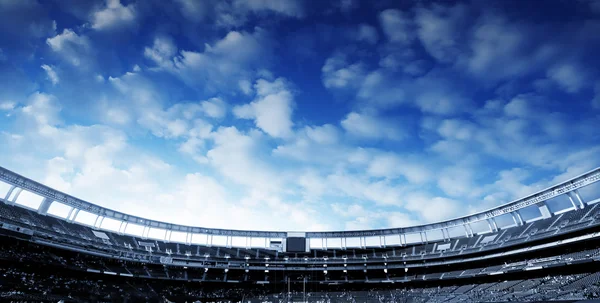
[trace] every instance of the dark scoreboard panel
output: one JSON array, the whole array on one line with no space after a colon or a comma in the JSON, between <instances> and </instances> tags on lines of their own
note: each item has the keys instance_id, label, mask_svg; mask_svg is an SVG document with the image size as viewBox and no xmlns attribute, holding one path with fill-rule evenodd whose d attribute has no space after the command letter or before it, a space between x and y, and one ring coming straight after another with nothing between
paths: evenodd
<instances>
[{"instance_id":1,"label":"dark scoreboard panel","mask_svg":"<svg viewBox=\"0 0 600 303\"><path fill-rule=\"evenodd\" d=\"M286 252L295 252L299 253L302 252L306 252L306 238L302 237L288 237L286 240Z\"/></svg>"}]
</instances>

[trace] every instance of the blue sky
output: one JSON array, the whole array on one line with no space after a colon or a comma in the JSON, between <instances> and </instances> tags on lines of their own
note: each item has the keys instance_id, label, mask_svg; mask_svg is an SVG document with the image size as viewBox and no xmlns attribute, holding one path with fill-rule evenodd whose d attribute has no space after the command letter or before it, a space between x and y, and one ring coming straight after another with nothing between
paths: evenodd
<instances>
[{"instance_id":1,"label":"blue sky","mask_svg":"<svg viewBox=\"0 0 600 303\"><path fill-rule=\"evenodd\" d=\"M511 1L302 1L298 0L164 1L22 1L0 0L0 137L3 144L0 165L97 204L156 219L208 227L290 230L323 230L398 227L452 218L510 201L600 165L600 57L600 1Z\"/></svg>"}]
</instances>

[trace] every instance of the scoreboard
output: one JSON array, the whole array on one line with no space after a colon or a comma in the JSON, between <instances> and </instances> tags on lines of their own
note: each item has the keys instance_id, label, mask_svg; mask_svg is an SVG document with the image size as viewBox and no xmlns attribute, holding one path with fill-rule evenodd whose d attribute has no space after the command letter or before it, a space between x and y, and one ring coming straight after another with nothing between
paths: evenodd
<instances>
[{"instance_id":1,"label":"scoreboard","mask_svg":"<svg viewBox=\"0 0 600 303\"><path fill-rule=\"evenodd\" d=\"M305 236L305 233L288 233L288 235L286 239L285 240L285 251L289 253L304 253L309 252L309 247L308 240Z\"/></svg>"}]
</instances>

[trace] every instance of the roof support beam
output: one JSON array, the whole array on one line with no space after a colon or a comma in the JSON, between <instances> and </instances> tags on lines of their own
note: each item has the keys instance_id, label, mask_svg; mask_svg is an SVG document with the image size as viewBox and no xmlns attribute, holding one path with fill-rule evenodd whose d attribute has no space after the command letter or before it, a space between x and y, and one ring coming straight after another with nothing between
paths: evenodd
<instances>
[{"instance_id":1,"label":"roof support beam","mask_svg":"<svg viewBox=\"0 0 600 303\"><path fill-rule=\"evenodd\" d=\"M574 207L576 209L581 209L585 208L586 204L583 201L576 190L573 192L566 193L571 203Z\"/></svg>"},{"instance_id":2,"label":"roof support beam","mask_svg":"<svg viewBox=\"0 0 600 303\"><path fill-rule=\"evenodd\" d=\"M17 189L14 196L9 202L9 204L14 205L17 201L19 197L23 190L22 188L17 188Z\"/></svg>"},{"instance_id":3,"label":"roof support beam","mask_svg":"<svg viewBox=\"0 0 600 303\"><path fill-rule=\"evenodd\" d=\"M40 204L38 208L37 213L42 215L46 215L53 201L52 200L48 198L44 198Z\"/></svg>"},{"instance_id":4,"label":"roof support beam","mask_svg":"<svg viewBox=\"0 0 600 303\"><path fill-rule=\"evenodd\" d=\"M17 187L13 185L12 185L6 194L5 199L4 197L4 202L7 204L9 204L9 199L13 192Z\"/></svg>"},{"instance_id":5,"label":"roof support beam","mask_svg":"<svg viewBox=\"0 0 600 303\"><path fill-rule=\"evenodd\" d=\"M550 210L546 202L541 202L537 204L539 210L543 218L545 219L549 218L553 216L553 214Z\"/></svg>"}]
</instances>

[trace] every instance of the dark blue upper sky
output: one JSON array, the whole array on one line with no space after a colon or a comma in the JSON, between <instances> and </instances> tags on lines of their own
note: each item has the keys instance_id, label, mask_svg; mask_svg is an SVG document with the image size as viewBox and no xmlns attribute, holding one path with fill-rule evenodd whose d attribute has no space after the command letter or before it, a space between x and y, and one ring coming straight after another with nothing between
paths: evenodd
<instances>
[{"instance_id":1,"label":"dark blue upper sky","mask_svg":"<svg viewBox=\"0 0 600 303\"><path fill-rule=\"evenodd\" d=\"M500 1L327 1L273 0L77 1L0 0L0 134L3 146L0 164L97 204L162 220L213 227L272 229L348 229L402 226L451 218L504 203L600 165L600 19L600 0Z\"/></svg>"}]
</instances>

